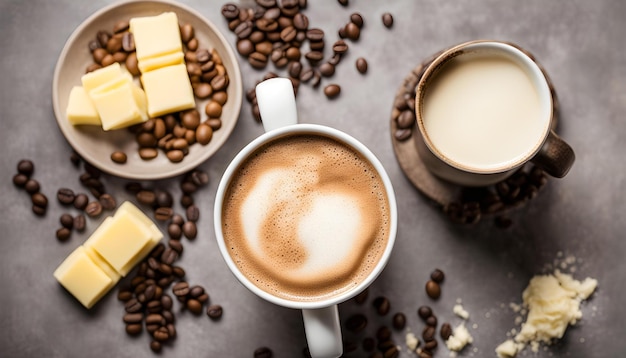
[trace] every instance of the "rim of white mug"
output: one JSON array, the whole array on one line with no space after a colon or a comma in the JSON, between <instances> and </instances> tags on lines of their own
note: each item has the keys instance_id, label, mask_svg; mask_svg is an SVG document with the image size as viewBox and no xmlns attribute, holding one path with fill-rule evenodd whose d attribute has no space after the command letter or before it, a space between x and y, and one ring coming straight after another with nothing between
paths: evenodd
<instances>
[{"instance_id":1,"label":"rim of white mug","mask_svg":"<svg viewBox=\"0 0 626 358\"><path fill-rule=\"evenodd\" d=\"M553 102L549 84L542 70L536 62L519 48L508 43L494 40L475 40L456 45L439 54L427 67L419 81L416 90L416 121L421 137L428 148L438 159L455 168L464 171L477 174L494 174L506 172L519 167L528 161L538 153L549 134L553 113ZM498 164L484 167L479 167L462 163L445 156L431 141L424 124L421 102L424 96L424 87L432 75L436 73L445 63L458 55L462 55L469 50L484 50L493 49L514 57L517 63L523 66L524 70L531 78L533 84L539 95L541 107L541 118L543 119L541 135L536 138L536 142L524 153L516 157Z\"/></svg>"},{"instance_id":2,"label":"rim of white mug","mask_svg":"<svg viewBox=\"0 0 626 358\"><path fill-rule=\"evenodd\" d=\"M224 259L232 272L242 284L258 296L272 303L285 307L297 309L317 309L331 306L348 300L364 290L376 279L386 266L394 246L397 232L397 206L393 187L390 179L382 164L374 154L362 143L348 134L336 129L322 125L298 123L272 130L261 135L245 146L229 164L222 177L218 186L214 207L214 228L218 245ZM381 257L369 275L356 286L338 295L315 301L301 301L291 300L276 296L260 288L250 281L240 270L233 260L225 244L222 229L222 207L226 190L233 176L242 163L257 149L266 144L283 137L297 134L315 134L329 137L348 145L358 152L375 167L384 185L388 200L389 208L389 235L387 244Z\"/></svg>"}]
</instances>

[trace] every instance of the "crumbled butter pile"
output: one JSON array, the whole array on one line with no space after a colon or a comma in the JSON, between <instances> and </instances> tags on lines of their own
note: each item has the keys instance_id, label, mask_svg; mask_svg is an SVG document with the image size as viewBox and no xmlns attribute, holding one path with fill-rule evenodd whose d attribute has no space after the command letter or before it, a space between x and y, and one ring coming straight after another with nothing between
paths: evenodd
<instances>
[{"instance_id":1,"label":"crumbled butter pile","mask_svg":"<svg viewBox=\"0 0 626 358\"><path fill-rule=\"evenodd\" d=\"M463 349L467 344L473 343L473 339L463 322L455 328L452 335L447 339L445 343L449 350L454 351L459 351Z\"/></svg>"},{"instance_id":2,"label":"crumbled butter pile","mask_svg":"<svg viewBox=\"0 0 626 358\"><path fill-rule=\"evenodd\" d=\"M496 352L500 358L509 358L513 357L524 348L526 344L530 344L532 350L536 352L540 343L550 344L552 340L562 338L569 324L574 325L582 316L580 309L580 303L591 295L597 287L597 279L587 278L581 282L576 280L570 275L562 273L557 269L554 274L538 275L532 278L528 286L523 293L523 306L528 309L527 321L522 324L520 332L512 339L505 341L496 348Z\"/></svg>"}]
</instances>

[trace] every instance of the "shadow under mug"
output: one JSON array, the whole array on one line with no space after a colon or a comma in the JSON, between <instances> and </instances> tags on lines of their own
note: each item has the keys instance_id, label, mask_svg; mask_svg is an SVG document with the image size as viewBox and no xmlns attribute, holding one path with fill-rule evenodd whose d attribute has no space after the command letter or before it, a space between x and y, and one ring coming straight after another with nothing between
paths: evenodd
<instances>
[{"instance_id":1,"label":"shadow under mug","mask_svg":"<svg viewBox=\"0 0 626 358\"><path fill-rule=\"evenodd\" d=\"M361 292L375 280L385 267L394 245L397 228L397 210L394 191L391 182L382 165L372 152L356 139L340 131L326 126L311 124L297 124L297 114L294 94L291 80L284 78L274 78L260 83L256 89L258 103L266 132L251 142L238 153L228 166L218 186L214 209L214 226L217 240L221 253L229 268L241 283L256 295L270 302L284 307L302 310L305 331L310 353L313 358L334 358L342 355L342 338L337 305L348 300ZM297 134L312 134L331 138L355 150L373 166L382 180L389 207L389 228L387 242L380 259L369 274L355 286L337 295L317 301L298 301L286 299L267 292L256 285L243 274L231 256L225 243L222 212L226 194L230 183L242 163L261 147L283 137Z\"/></svg>"},{"instance_id":2,"label":"shadow under mug","mask_svg":"<svg viewBox=\"0 0 626 358\"><path fill-rule=\"evenodd\" d=\"M438 177L454 184L465 186L486 186L502 181L528 162L532 162L551 176L561 178L566 175L575 161L574 150L551 129L553 118L553 103L548 81L536 62L515 46L503 42L484 40L478 40L463 43L448 49L436 57L426 68L416 88L415 108L416 116L416 130L420 134L413 136L421 159L430 172ZM426 94L446 67L451 61L482 53L484 54L503 57L519 66L528 77L538 96L541 129L535 137L529 139L528 147L524 152L503 161L497 165L483 167L462 162L445 154L443 150L434 143L425 125L426 120L424 112ZM502 149L496 146L488 149L492 151L498 151ZM448 107L456 103L446 103Z\"/></svg>"}]
</instances>

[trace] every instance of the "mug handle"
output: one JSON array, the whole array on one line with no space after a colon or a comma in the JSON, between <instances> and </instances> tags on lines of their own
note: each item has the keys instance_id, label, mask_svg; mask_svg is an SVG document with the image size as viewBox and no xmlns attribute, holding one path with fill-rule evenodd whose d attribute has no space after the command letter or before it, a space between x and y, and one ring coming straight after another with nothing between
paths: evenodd
<instances>
[{"instance_id":1,"label":"mug handle","mask_svg":"<svg viewBox=\"0 0 626 358\"><path fill-rule=\"evenodd\" d=\"M572 148L551 129L546 140L539 151L531 161L551 176L558 178L563 178L568 172L572 166L575 160L575 154Z\"/></svg>"},{"instance_id":2,"label":"mug handle","mask_svg":"<svg viewBox=\"0 0 626 358\"><path fill-rule=\"evenodd\" d=\"M256 86L256 96L263 125L266 132L289 125L297 124L298 120L295 97L292 82L286 78L273 78L264 81ZM302 313L306 336L311 356L315 358L336 358L341 356L343 352L342 339L337 304L333 306L316 309L303 309Z\"/></svg>"}]
</instances>

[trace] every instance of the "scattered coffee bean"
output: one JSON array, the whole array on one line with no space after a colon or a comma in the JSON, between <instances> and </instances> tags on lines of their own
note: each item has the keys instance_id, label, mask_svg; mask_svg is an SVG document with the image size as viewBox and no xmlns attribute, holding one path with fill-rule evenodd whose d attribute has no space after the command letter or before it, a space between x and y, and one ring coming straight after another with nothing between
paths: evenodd
<instances>
[{"instance_id":1,"label":"scattered coffee bean","mask_svg":"<svg viewBox=\"0 0 626 358\"><path fill-rule=\"evenodd\" d=\"M170 207L158 207L155 211L155 219L159 221L166 221L170 219L172 217L173 213L173 209Z\"/></svg>"},{"instance_id":2,"label":"scattered coffee bean","mask_svg":"<svg viewBox=\"0 0 626 358\"><path fill-rule=\"evenodd\" d=\"M189 285L186 281L181 281L174 285L172 292L178 297L186 296L189 292Z\"/></svg>"},{"instance_id":3,"label":"scattered coffee bean","mask_svg":"<svg viewBox=\"0 0 626 358\"><path fill-rule=\"evenodd\" d=\"M393 346L388 349L384 352L383 358L398 358L400 353L396 345L394 344Z\"/></svg>"},{"instance_id":4,"label":"scattered coffee bean","mask_svg":"<svg viewBox=\"0 0 626 358\"><path fill-rule=\"evenodd\" d=\"M365 303L368 297L369 293L369 288L367 288L364 290L356 296L355 295L354 300L358 305Z\"/></svg>"},{"instance_id":5,"label":"scattered coffee bean","mask_svg":"<svg viewBox=\"0 0 626 358\"><path fill-rule=\"evenodd\" d=\"M120 151L116 151L111 154L111 160L116 163L121 164L123 164L127 162L127 156L124 152Z\"/></svg>"},{"instance_id":6,"label":"scattered coffee bean","mask_svg":"<svg viewBox=\"0 0 626 358\"><path fill-rule=\"evenodd\" d=\"M429 280L426 284L425 288L426 290L427 295L432 299L437 299L440 297L441 291L440 285L436 282L432 280Z\"/></svg>"},{"instance_id":7,"label":"scattered coffee bean","mask_svg":"<svg viewBox=\"0 0 626 358\"><path fill-rule=\"evenodd\" d=\"M358 13L354 13L350 15L350 21L356 25L360 28L362 28L364 24L364 21L362 16Z\"/></svg>"},{"instance_id":8,"label":"scattered coffee bean","mask_svg":"<svg viewBox=\"0 0 626 358\"><path fill-rule=\"evenodd\" d=\"M188 221L183 224L182 229L183 233L186 238L190 240L194 240L196 238L197 234L197 229L196 224L192 221Z\"/></svg>"},{"instance_id":9,"label":"scattered coffee bean","mask_svg":"<svg viewBox=\"0 0 626 358\"><path fill-rule=\"evenodd\" d=\"M193 298L191 298L187 300L186 305L187 309L191 312L196 315L200 315L202 312L202 303L201 303L197 300Z\"/></svg>"},{"instance_id":10,"label":"scattered coffee bean","mask_svg":"<svg viewBox=\"0 0 626 358\"><path fill-rule=\"evenodd\" d=\"M340 94L341 90L340 86L336 84L329 84L331 85L327 85L324 89L324 94L329 98L334 98L338 96Z\"/></svg>"},{"instance_id":11,"label":"scattered coffee bean","mask_svg":"<svg viewBox=\"0 0 626 358\"><path fill-rule=\"evenodd\" d=\"M272 350L267 347L260 347L255 350L253 355L254 357L255 358L271 358L273 357L273 353Z\"/></svg>"},{"instance_id":12,"label":"scattered coffee bean","mask_svg":"<svg viewBox=\"0 0 626 358\"><path fill-rule=\"evenodd\" d=\"M422 338L426 341L431 341L435 339L435 332L436 334L435 328L431 326L427 326L423 331L422 334Z\"/></svg>"},{"instance_id":13,"label":"scattered coffee bean","mask_svg":"<svg viewBox=\"0 0 626 358\"><path fill-rule=\"evenodd\" d=\"M33 174L34 170L34 163L30 160L26 159L24 159L19 161L17 165L17 169L18 173L22 174L28 177L29 177Z\"/></svg>"},{"instance_id":14,"label":"scattered coffee bean","mask_svg":"<svg viewBox=\"0 0 626 358\"><path fill-rule=\"evenodd\" d=\"M222 14L226 19L231 20L237 18L239 15L239 8L234 4L229 3L224 5L223 4L221 11Z\"/></svg>"},{"instance_id":15,"label":"scattered coffee bean","mask_svg":"<svg viewBox=\"0 0 626 358\"><path fill-rule=\"evenodd\" d=\"M451 325L448 323L443 323L440 330L440 334L441 338L445 341L447 341L450 336L451 336L453 331Z\"/></svg>"},{"instance_id":16,"label":"scattered coffee bean","mask_svg":"<svg viewBox=\"0 0 626 358\"><path fill-rule=\"evenodd\" d=\"M428 306L422 306L420 307L419 307L417 312L418 312L419 317L425 320L432 315L432 309Z\"/></svg>"},{"instance_id":17,"label":"scattered coffee bean","mask_svg":"<svg viewBox=\"0 0 626 358\"><path fill-rule=\"evenodd\" d=\"M367 61L363 58L361 57L357 59L356 63L356 67L358 71L362 74L364 74L367 72L368 66Z\"/></svg>"},{"instance_id":18,"label":"scattered coffee bean","mask_svg":"<svg viewBox=\"0 0 626 358\"><path fill-rule=\"evenodd\" d=\"M191 205L193 205L194 201L193 197L190 195L189 195L186 194L181 196L181 205L186 208L190 206Z\"/></svg>"},{"instance_id":19,"label":"scattered coffee bean","mask_svg":"<svg viewBox=\"0 0 626 358\"><path fill-rule=\"evenodd\" d=\"M74 222L74 218L69 214L66 213L61 215L59 220L62 226L70 230L73 228Z\"/></svg>"},{"instance_id":20,"label":"scattered coffee bean","mask_svg":"<svg viewBox=\"0 0 626 358\"><path fill-rule=\"evenodd\" d=\"M82 214L80 214L73 218L73 228L78 232L82 232L85 230L86 224L86 219L84 215Z\"/></svg>"},{"instance_id":21,"label":"scattered coffee bean","mask_svg":"<svg viewBox=\"0 0 626 358\"><path fill-rule=\"evenodd\" d=\"M152 340L150 344L150 349L155 353L157 353L161 352L162 348L162 346L160 342L156 340Z\"/></svg>"},{"instance_id":22,"label":"scattered coffee bean","mask_svg":"<svg viewBox=\"0 0 626 358\"><path fill-rule=\"evenodd\" d=\"M25 174L18 173L13 177L13 181L14 185L18 187L23 188L28 180L29 180L28 176L24 175Z\"/></svg>"},{"instance_id":23,"label":"scattered coffee bean","mask_svg":"<svg viewBox=\"0 0 626 358\"><path fill-rule=\"evenodd\" d=\"M41 206L33 205L32 208L33 213L38 216L44 216L46 213L46 208Z\"/></svg>"},{"instance_id":24,"label":"scattered coffee bean","mask_svg":"<svg viewBox=\"0 0 626 358\"><path fill-rule=\"evenodd\" d=\"M444 281L445 275L443 271L439 269L435 269L431 274L431 280L435 281L435 282L440 284L441 283Z\"/></svg>"},{"instance_id":25,"label":"scattered coffee bean","mask_svg":"<svg viewBox=\"0 0 626 358\"><path fill-rule=\"evenodd\" d=\"M43 193L37 192L31 196L31 200L33 205L44 209L47 208L48 203L48 199L47 198Z\"/></svg>"},{"instance_id":26,"label":"scattered coffee bean","mask_svg":"<svg viewBox=\"0 0 626 358\"><path fill-rule=\"evenodd\" d=\"M376 347L376 340L371 337L367 337L363 339L362 343L362 347L364 351L368 352L372 352Z\"/></svg>"},{"instance_id":27,"label":"scattered coffee bean","mask_svg":"<svg viewBox=\"0 0 626 358\"><path fill-rule=\"evenodd\" d=\"M338 0L339 4L343 6L348 6L349 2L348 0Z\"/></svg>"},{"instance_id":28,"label":"scattered coffee bean","mask_svg":"<svg viewBox=\"0 0 626 358\"><path fill-rule=\"evenodd\" d=\"M56 236L58 240L62 242L66 241L70 238L71 234L71 230L65 227L61 228L56 231Z\"/></svg>"},{"instance_id":29,"label":"scattered coffee bean","mask_svg":"<svg viewBox=\"0 0 626 358\"><path fill-rule=\"evenodd\" d=\"M142 204L149 205L151 206L155 204L156 200L156 195L154 191L150 190L140 190L136 195L136 199Z\"/></svg>"},{"instance_id":30,"label":"scattered coffee bean","mask_svg":"<svg viewBox=\"0 0 626 358\"><path fill-rule=\"evenodd\" d=\"M382 16L382 21L385 27L390 28L393 26L393 22L394 22L392 14L388 12L385 12Z\"/></svg>"},{"instance_id":31,"label":"scattered coffee bean","mask_svg":"<svg viewBox=\"0 0 626 358\"><path fill-rule=\"evenodd\" d=\"M389 312L390 308L390 304L389 300L385 297L384 296L380 296L380 297L375 298L373 302L373 305L379 315L385 315Z\"/></svg>"},{"instance_id":32,"label":"scattered coffee bean","mask_svg":"<svg viewBox=\"0 0 626 358\"><path fill-rule=\"evenodd\" d=\"M354 41L358 40L360 36L360 31L359 27L355 24L351 22L349 22L345 27L345 31L346 37Z\"/></svg>"},{"instance_id":33,"label":"scattered coffee bean","mask_svg":"<svg viewBox=\"0 0 626 358\"><path fill-rule=\"evenodd\" d=\"M192 205L186 208L186 216L188 221L197 222L199 218L200 213L198 208L196 205Z\"/></svg>"},{"instance_id":34,"label":"scattered coffee bean","mask_svg":"<svg viewBox=\"0 0 626 358\"><path fill-rule=\"evenodd\" d=\"M104 210L111 210L115 209L116 205L116 201L110 194L106 194L106 193L101 195L98 199Z\"/></svg>"},{"instance_id":35,"label":"scattered coffee bean","mask_svg":"<svg viewBox=\"0 0 626 358\"><path fill-rule=\"evenodd\" d=\"M38 193L40 190L40 186L39 182L33 179L30 179L25 183L24 188L28 194L33 194Z\"/></svg>"},{"instance_id":36,"label":"scattered coffee bean","mask_svg":"<svg viewBox=\"0 0 626 358\"><path fill-rule=\"evenodd\" d=\"M329 63L323 63L319 68L321 75L325 77L329 77L333 75L335 72L335 66Z\"/></svg>"},{"instance_id":37,"label":"scattered coffee bean","mask_svg":"<svg viewBox=\"0 0 626 358\"><path fill-rule=\"evenodd\" d=\"M126 327L126 331L128 335L135 336L141 334L143 330L143 325L140 323L135 323L131 324L127 324Z\"/></svg>"},{"instance_id":38,"label":"scattered coffee bean","mask_svg":"<svg viewBox=\"0 0 626 358\"><path fill-rule=\"evenodd\" d=\"M414 111L408 109L403 111L402 111L398 117L397 117L396 121L398 128L402 129L406 129L411 128L414 124L416 120L415 114Z\"/></svg>"},{"instance_id":39,"label":"scattered coffee bean","mask_svg":"<svg viewBox=\"0 0 626 358\"><path fill-rule=\"evenodd\" d=\"M437 317L434 315L432 315L425 320L426 325L436 327L437 325Z\"/></svg>"},{"instance_id":40,"label":"scattered coffee bean","mask_svg":"<svg viewBox=\"0 0 626 358\"><path fill-rule=\"evenodd\" d=\"M412 132L411 129L397 129L394 133L394 137L399 141L404 141L411 137Z\"/></svg>"},{"instance_id":41,"label":"scattered coffee bean","mask_svg":"<svg viewBox=\"0 0 626 358\"><path fill-rule=\"evenodd\" d=\"M69 205L73 203L76 197L74 193L71 189L66 188L62 188L57 191L57 198L60 203L64 205Z\"/></svg>"},{"instance_id":42,"label":"scattered coffee bean","mask_svg":"<svg viewBox=\"0 0 626 358\"><path fill-rule=\"evenodd\" d=\"M214 304L207 307L207 314L210 318L215 320L221 318L223 314L223 310L222 306L217 304Z\"/></svg>"},{"instance_id":43,"label":"scattered coffee bean","mask_svg":"<svg viewBox=\"0 0 626 358\"><path fill-rule=\"evenodd\" d=\"M93 217L98 217L102 212L103 208L99 201L94 201L89 203L88 203L86 207L85 208L85 212L88 216Z\"/></svg>"},{"instance_id":44,"label":"scattered coffee bean","mask_svg":"<svg viewBox=\"0 0 626 358\"><path fill-rule=\"evenodd\" d=\"M396 313L393 317L392 323L393 321L393 327L398 330L403 330L406 325L406 316L402 313Z\"/></svg>"},{"instance_id":45,"label":"scattered coffee bean","mask_svg":"<svg viewBox=\"0 0 626 358\"><path fill-rule=\"evenodd\" d=\"M390 329L386 326L382 326L377 330L376 337L379 342L381 342L388 341L391 337L392 333Z\"/></svg>"}]
</instances>

